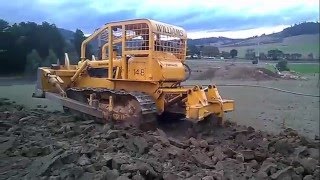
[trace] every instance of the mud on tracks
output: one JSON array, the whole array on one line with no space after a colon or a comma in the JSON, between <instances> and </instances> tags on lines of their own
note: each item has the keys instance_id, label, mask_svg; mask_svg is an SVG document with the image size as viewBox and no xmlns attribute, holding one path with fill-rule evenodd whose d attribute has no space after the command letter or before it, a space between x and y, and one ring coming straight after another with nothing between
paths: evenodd
<instances>
[{"instance_id":1,"label":"mud on tracks","mask_svg":"<svg viewBox=\"0 0 320 180\"><path fill-rule=\"evenodd\" d=\"M320 173L319 160L319 142L301 137L293 129L287 129L278 135L272 135L256 130L251 127L238 126L227 122L226 127L209 129L189 135L176 136L181 131L186 131L184 127L176 123L163 129L145 132L135 129L122 129L116 126L96 124L90 119L80 120L59 112L49 112L39 109L31 110L19 105L12 104L1 99L0 104L0 179L118 179L163 179L167 180L176 179L286 179L318 179Z\"/></svg>"}]
</instances>

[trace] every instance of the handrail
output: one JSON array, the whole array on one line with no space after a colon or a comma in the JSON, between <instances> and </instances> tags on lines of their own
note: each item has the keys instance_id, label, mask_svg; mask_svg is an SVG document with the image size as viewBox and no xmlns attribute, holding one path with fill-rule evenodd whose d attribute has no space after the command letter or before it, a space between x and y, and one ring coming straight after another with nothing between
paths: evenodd
<instances>
[{"instance_id":1,"label":"handrail","mask_svg":"<svg viewBox=\"0 0 320 180\"><path fill-rule=\"evenodd\" d=\"M103 27L96 31L83 41L81 45L81 58L80 56L81 61L83 61L87 58L85 57L86 51L86 46L89 42L95 38L101 33L109 27L109 25L104 25Z\"/></svg>"}]
</instances>

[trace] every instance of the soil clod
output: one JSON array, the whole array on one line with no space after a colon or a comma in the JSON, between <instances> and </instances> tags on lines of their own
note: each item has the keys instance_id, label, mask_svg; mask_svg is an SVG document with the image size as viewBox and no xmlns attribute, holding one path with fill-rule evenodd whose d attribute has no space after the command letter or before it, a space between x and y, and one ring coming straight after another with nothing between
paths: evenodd
<instances>
[{"instance_id":1,"label":"soil clod","mask_svg":"<svg viewBox=\"0 0 320 180\"><path fill-rule=\"evenodd\" d=\"M10 103L0 103L0 173L0 179L97 179L118 180L132 179L137 180L162 179L166 180L181 179L201 179L205 180L220 179L319 179L320 170L319 161L319 142L308 139L289 129L278 135L273 135L258 131L250 127L245 127L230 123L225 127L216 128L211 133L198 131L195 137L179 136L172 136L172 134L185 133L186 129L175 125L177 128L164 128L160 126L156 131L142 131L135 129L126 129L95 123L91 120L81 121L63 113L45 111L41 109L29 110L18 105Z\"/></svg>"}]
</instances>

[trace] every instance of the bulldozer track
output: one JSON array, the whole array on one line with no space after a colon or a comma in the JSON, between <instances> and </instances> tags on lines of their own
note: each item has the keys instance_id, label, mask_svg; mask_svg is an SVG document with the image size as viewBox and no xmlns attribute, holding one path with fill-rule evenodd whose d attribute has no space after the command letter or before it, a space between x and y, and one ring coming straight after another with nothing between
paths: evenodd
<instances>
[{"instance_id":1,"label":"bulldozer track","mask_svg":"<svg viewBox=\"0 0 320 180\"><path fill-rule=\"evenodd\" d=\"M100 94L107 93L115 95L129 95L135 98L140 104L142 110L142 114L154 113L158 112L157 111L156 105L152 97L144 93L140 92L134 92L122 91L112 90L104 88L76 88L75 87L67 89L67 91L84 92L89 94L90 93L95 93Z\"/></svg>"},{"instance_id":2,"label":"bulldozer track","mask_svg":"<svg viewBox=\"0 0 320 180\"><path fill-rule=\"evenodd\" d=\"M141 118L141 123L148 123L152 121L155 121L156 118L152 118L157 116L157 110L156 105L152 97L144 93L140 92L131 92L120 90L114 90L103 88L83 88L73 87L68 89L67 90L67 96L72 95L69 98L77 100L82 102L83 103L88 103L86 96L93 93L99 96L104 95L112 96L116 97L125 96L129 96L138 102L140 106L141 110L141 114L142 120ZM77 97L72 97L73 94ZM126 104L126 102L123 103ZM101 100L100 98L99 101Z\"/></svg>"}]
</instances>

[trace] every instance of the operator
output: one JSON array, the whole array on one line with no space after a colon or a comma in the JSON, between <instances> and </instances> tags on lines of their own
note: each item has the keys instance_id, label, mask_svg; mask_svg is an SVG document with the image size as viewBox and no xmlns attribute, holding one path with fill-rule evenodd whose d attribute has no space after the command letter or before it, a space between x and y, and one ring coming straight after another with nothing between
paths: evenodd
<instances>
[{"instance_id":1,"label":"operator","mask_svg":"<svg viewBox=\"0 0 320 180\"><path fill-rule=\"evenodd\" d=\"M155 37L155 43L154 41L155 51L163 51L163 48L160 42L160 38L158 33Z\"/></svg>"},{"instance_id":2,"label":"operator","mask_svg":"<svg viewBox=\"0 0 320 180\"><path fill-rule=\"evenodd\" d=\"M142 50L149 50L149 34L145 34L141 35L143 39L143 43L141 49ZM163 48L161 44L160 43L160 39L158 34L155 39L156 39L154 45L154 49L157 51L163 51Z\"/></svg>"},{"instance_id":3,"label":"operator","mask_svg":"<svg viewBox=\"0 0 320 180\"><path fill-rule=\"evenodd\" d=\"M141 50L149 50L149 34L144 34L142 35L143 41L142 45Z\"/></svg>"}]
</instances>

